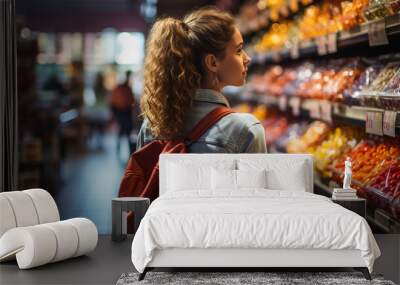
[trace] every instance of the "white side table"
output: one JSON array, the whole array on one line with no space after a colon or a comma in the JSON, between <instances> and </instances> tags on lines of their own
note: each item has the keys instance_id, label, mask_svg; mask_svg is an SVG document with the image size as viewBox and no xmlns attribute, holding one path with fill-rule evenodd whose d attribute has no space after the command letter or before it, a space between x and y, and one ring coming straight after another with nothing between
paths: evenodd
<instances>
[{"instance_id":1,"label":"white side table","mask_svg":"<svg viewBox=\"0 0 400 285\"><path fill-rule=\"evenodd\" d=\"M124 212L133 211L134 213L134 228L135 233L150 204L150 199L141 197L121 197L117 198L113 198L112 203L112 241L122 241L126 239L126 234L127 222L126 215L124 215Z\"/></svg>"}]
</instances>

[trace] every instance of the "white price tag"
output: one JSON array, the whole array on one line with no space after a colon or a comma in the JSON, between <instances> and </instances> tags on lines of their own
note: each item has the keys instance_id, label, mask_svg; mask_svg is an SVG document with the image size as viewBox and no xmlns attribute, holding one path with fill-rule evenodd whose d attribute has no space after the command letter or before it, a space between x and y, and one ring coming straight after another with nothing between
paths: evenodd
<instances>
[{"instance_id":1,"label":"white price tag","mask_svg":"<svg viewBox=\"0 0 400 285\"><path fill-rule=\"evenodd\" d=\"M281 58L280 57L280 53L277 51L273 51L271 55L272 56L272 60L275 62L279 62Z\"/></svg>"},{"instance_id":2,"label":"white price tag","mask_svg":"<svg viewBox=\"0 0 400 285\"><path fill-rule=\"evenodd\" d=\"M299 97L292 97L290 101L290 105L292 109L292 113L294 116L298 116L300 115L300 111L301 101Z\"/></svg>"},{"instance_id":3,"label":"white price tag","mask_svg":"<svg viewBox=\"0 0 400 285\"><path fill-rule=\"evenodd\" d=\"M279 109L282 111L286 111L287 109L287 96L282 95L282 96L279 97L278 101Z\"/></svg>"},{"instance_id":4,"label":"white price tag","mask_svg":"<svg viewBox=\"0 0 400 285\"><path fill-rule=\"evenodd\" d=\"M394 137L396 136L395 131L396 126L396 122L397 112L393 111L386 111L384 112L383 125L383 133L386 135Z\"/></svg>"},{"instance_id":5,"label":"white price tag","mask_svg":"<svg viewBox=\"0 0 400 285\"><path fill-rule=\"evenodd\" d=\"M382 112L375 112L371 111L366 113L366 132L371 134L382 135L383 135L383 127L382 129L383 117Z\"/></svg>"},{"instance_id":6,"label":"white price tag","mask_svg":"<svg viewBox=\"0 0 400 285\"><path fill-rule=\"evenodd\" d=\"M330 102L326 101L321 101L320 104L321 115L321 119L327 122L331 123L332 121L332 106Z\"/></svg>"},{"instance_id":7,"label":"white price tag","mask_svg":"<svg viewBox=\"0 0 400 285\"><path fill-rule=\"evenodd\" d=\"M337 51L337 35L336 33L332 33L328 35L328 52L331 53L336 53Z\"/></svg>"},{"instance_id":8,"label":"white price tag","mask_svg":"<svg viewBox=\"0 0 400 285\"><path fill-rule=\"evenodd\" d=\"M369 24L368 31L369 46L374 46L385 45L389 43L386 32L385 18L378 20L373 22Z\"/></svg>"},{"instance_id":9,"label":"white price tag","mask_svg":"<svg viewBox=\"0 0 400 285\"><path fill-rule=\"evenodd\" d=\"M299 43L297 40L293 42L290 50L290 55L292 59L296 59L299 58Z\"/></svg>"},{"instance_id":10,"label":"white price tag","mask_svg":"<svg viewBox=\"0 0 400 285\"><path fill-rule=\"evenodd\" d=\"M310 102L309 109L310 113L309 113L311 118L318 119L321 117L320 106L319 102L317 101L313 101L315 102Z\"/></svg>"},{"instance_id":11,"label":"white price tag","mask_svg":"<svg viewBox=\"0 0 400 285\"><path fill-rule=\"evenodd\" d=\"M326 55L328 51L327 48L327 38L324 36L319 36L321 37L317 37L316 40L318 55Z\"/></svg>"}]
</instances>

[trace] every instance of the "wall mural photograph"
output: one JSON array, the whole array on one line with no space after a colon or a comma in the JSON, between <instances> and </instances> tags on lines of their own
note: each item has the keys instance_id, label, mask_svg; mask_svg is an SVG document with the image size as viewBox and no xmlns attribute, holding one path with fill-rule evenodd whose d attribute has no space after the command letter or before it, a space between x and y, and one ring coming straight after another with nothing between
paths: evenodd
<instances>
[{"instance_id":1,"label":"wall mural photograph","mask_svg":"<svg viewBox=\"0 0 400 285\"><path fill-rule=\"evenodd\" d=\"M400 0L151 0L0 0L0 284L299 284L400 284Z\"/></svg>"}]
</instances>

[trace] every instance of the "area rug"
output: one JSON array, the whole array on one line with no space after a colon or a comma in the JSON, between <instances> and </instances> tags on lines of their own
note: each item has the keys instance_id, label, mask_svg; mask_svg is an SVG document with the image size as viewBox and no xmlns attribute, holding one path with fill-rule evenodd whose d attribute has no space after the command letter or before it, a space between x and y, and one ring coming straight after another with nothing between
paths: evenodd
<instances>
[{"instance_id":1,"label":"area rug","mask_svg":"<svg viewBox=\"0 0 400 285\"><path fill-rule=\"evenodd\" d=\"M230 285L260 284L275 285L320 284L327 285L347 285L368 284L391 285L396 285L392 281L384 280L382 276L378 275L372 275L373 281L366 280L361 272L148 272L144 280L138 281L139 273L132 273L122 274L116 284L119 285L139 285L152 284L163 285L165 284L176 285L197 284Z\"/></svg>"}]
</instances>

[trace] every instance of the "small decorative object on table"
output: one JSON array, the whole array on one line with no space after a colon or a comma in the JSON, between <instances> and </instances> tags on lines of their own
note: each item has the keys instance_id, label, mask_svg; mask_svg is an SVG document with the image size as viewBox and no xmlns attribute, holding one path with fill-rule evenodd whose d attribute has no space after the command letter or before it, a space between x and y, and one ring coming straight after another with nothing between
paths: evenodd
<instances>
[{"instance_id":1,"label":"small decorative object on table","mask_svg":"<svg viewBox=\"0 0 400 285\"><path fill-rule=\"evenodd\" d=\"M332 199L349 200L358 199L357 195L357 191L354 189L350 189L334 188L332 196Z\"/></svg>"},{"instance_id":2,"label":"small decorative object on table","mask_svg":"<svg viewBox=\"0 0 400 285\"><path fill-rule=\"evenodd\" d=\"M351 170L352 165L351 161L349 157L348 156L345 162L345 167L343 183L343 188L334 188L333 194L332 195L332 199L349 200L357 199L357 191L351 187L352 173L352 168Z\"/></svg>"},{"instance_id":3,"label":"small decorative object on table","mask_svg":"<svg viewBox=\"0 0 400 285\"><path fill-rule=\"evenodd\" d=\"M352 171L352 163L350 157L347 157L345 163L344 177L343 184L343 189L351 189Z\"/></svg>"},{"instance_id":4,"label":"small decorative object on table","mask_svg":"<svg viewBox=\"0 0 400 285\"><path fill-rule=\"evenodd\" d=\"M136 231L150 204L150 199L141 197L121 197L117 198L113 198L112 203L112 241L122 241L126 239L127 227L127 214L130 210L134 212L134 227L135 231Z\"/></svg>"},{"instance_id":5,"label":"small decorative object on table","mask_svg":"<svg viewBox=\"0 0 400 285\"><path fill-rule=\"evenodd\" d=\"M352 165L351 161L348 156L345 162L345 167L343 183L343 188L334 188L332 196L332 201L356 213L365 218L366 216L366 200L361 198L357 198L357 191L351 187L352 175L352 168L351 170Z\"/></svg>"}]
</instances>

